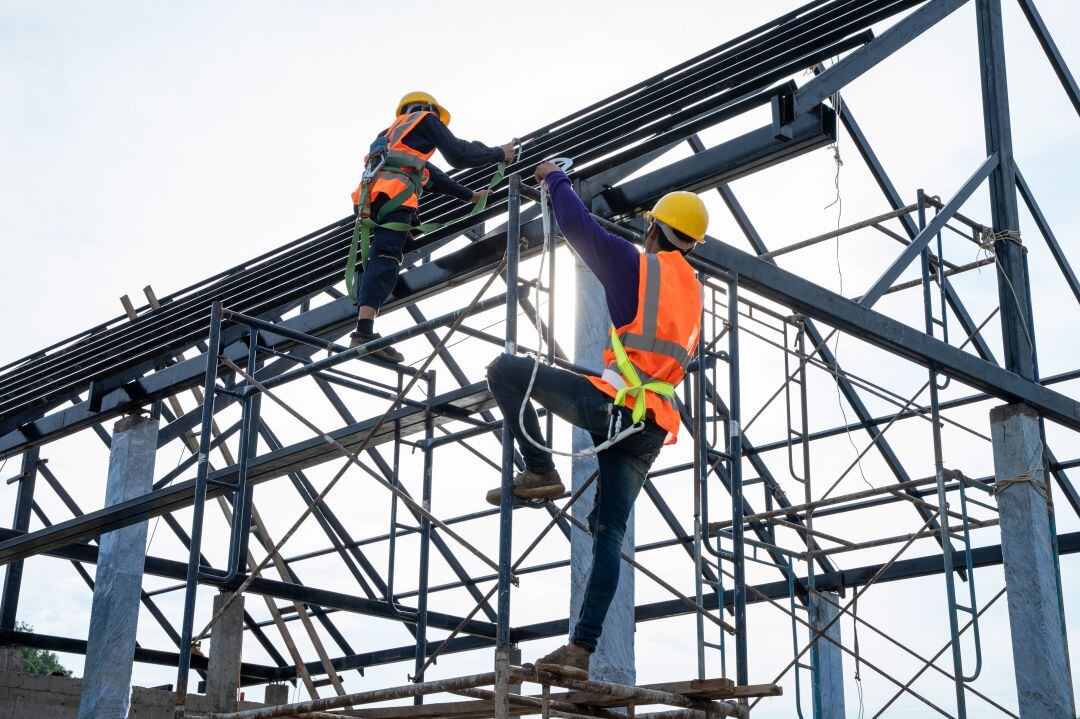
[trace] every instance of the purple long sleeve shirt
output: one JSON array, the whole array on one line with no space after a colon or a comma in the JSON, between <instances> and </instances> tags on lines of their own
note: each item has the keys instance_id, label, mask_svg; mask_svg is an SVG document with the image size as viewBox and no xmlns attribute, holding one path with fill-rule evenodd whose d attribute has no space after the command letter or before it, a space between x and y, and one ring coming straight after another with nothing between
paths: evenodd
<instances>
[{"instance_id":1,"label":"purple long sleeve shirt","mask_svg":"<svg viewBox=\"0 0 1080 719\"><path fill-rule=\"evenodd\" d=\"M567 176L562 171L554 171L547 175L548 190L554 216L562 233L570 245L596 276L604 288L610 318L613 325L619 327L630 323L637 314L640 253L636 246L625 239L607 231L593 218L574 190Z\"/></svg>"}]
</instances>

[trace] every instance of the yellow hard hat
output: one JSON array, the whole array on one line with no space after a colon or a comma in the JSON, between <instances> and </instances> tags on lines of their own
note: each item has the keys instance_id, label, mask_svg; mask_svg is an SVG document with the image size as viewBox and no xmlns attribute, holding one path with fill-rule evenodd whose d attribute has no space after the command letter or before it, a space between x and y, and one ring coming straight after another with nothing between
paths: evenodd
<instances>
[{"instance_id":1,"label":"yellow hard hat","mask_svg":"<svg viewBox=\"0 0 1080 719\"><path fill-rule=\"evenodd\" d=\"M697 194L686 191L675 191L665 195L658 200L651 212L643 213L646 221L657 220L691 238L700 243L704 243L709 221L708 211L704 203Z\"/></svg>"},{"instance_id":2,"label":"yellow hard hat","mask_svg":"<svg viewBox=\"0 0 1080 719\"><path fill-rule=\"evenodd\" d=\"M426 103L435 107L438 112L440 119L444 125L449 125L451 117L450 113L436 101L434 97L428 93L421 91L414 91L406 94L402 97L398 104L397 111L398 115L402 114L404 108L409 105L415 103Z\"/></svg>"}]
</instances>

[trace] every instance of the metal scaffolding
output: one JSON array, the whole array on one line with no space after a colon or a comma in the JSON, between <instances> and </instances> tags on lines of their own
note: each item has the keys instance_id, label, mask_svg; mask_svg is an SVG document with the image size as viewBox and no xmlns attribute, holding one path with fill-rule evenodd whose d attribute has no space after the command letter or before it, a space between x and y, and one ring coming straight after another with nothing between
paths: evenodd
<instances>
[{"instance_id":1,"label":"metal scaffolding","mask_svg":"<svg viewBox=\"0 0 1080 719\"><path fill-rule=\"evenodd\" d=\"M825 666L846 654L896 688L876 717L903 697L946 717L967 717L968 703L1016 718L1032 711L974 685L989 657L981 624L987 610L1010 591L988 591L980 572L1011 551L1001 496L1034 486L1045 498L1057 605L1065 632L1059 556L1080 550L1080 532L1058 534L1055 504L1080 517L1080 496L1067 474L1080 460L1056 458L1046 439L1044 421L1080 431L1080 403L1057 387L1080 376L1080 369L1040 377L1027 264L1031 245L1020 238L1019 196L1078 303L1080 284L1013 157L999 0L975 0L987 156L948 200L922 190L907 199L896 189L840 92L844 87L967 3L963 0L818 0L521 138L521 154L483 212L466 219L450 200L426 200L422 219L450 224L412 240L400 281L384 311L409 314L406 328L352 349L340 344L356 308L340 288L353 220L349 217L161 300L147 288L147 305L2 368L0 379L0 457L23 457L12 525L0 530L0 563L7 564L0 615L0 643L85 654L87 641L15 630L24 561L42 555L68 560L90 588L99 535L154 518L184 546L186 557L145 556L145 573L171 582L142 592L141 603L175 644L175 652L136 648L134 660L176 667L177 717L198 716L186 706L192 671L206 676L208 660L192 650L244 594L264 597L264 619L244 609L243 624L274 664L242 663L239 684L300 683L309 700L255 710L210 712L218 719L289 716L334 717L366 704L395 700L413 703L356 712L369 717L477 716L668 717L749 716L760 701L785 702L799 715L831 716ZM513 658L519 643L567 634L567 617L524 626L510 621L514 585L525 575L561 570L570 562L531 559L546 537L589 531L569 511L596 478L551 503L517 501L507 489L522 461L472 356L464 361L460 344L540 357L538 361L587 373L562 352L557 333L558 262L570 252L542 217L545 197L530 183L537 163L556 154L574 158L574 186L602 225L639 244L640 213L668 190L716 191L744 237L709 240L689 257L705 288L698 350L676 402L693 449L688 460L652 470L643 492L672 535L622 559L671 598L636 606L637 622L693 614L697 679L644 687L556 678ZM836 142L842 126L892 209L784 247L768 248L728 183ZM157 447L185 452L145 495L89 512L79 507L41 455L57 440L89 428L109 444L104 421L142 411L161 421ZM1041 458L1025 473L974 478L947 463L947 433L959 433L999 449L999 438L953 412L987 400L1028 407L1038 416ZM875 586L934 574L944 583L948 641L931 657L858 612L858 602ZM845 297L784 266L829 241L876 239L889 259L880 277L858 296ZM448 448L503 484L501 507L441 517L432 500ZM390 493L387 532L355 538L351 518L334 509L333 489L347 476ZM775 676L756 676L750 613L759 604L790 623L790 659ZM835 343L841 336L926 372L916 391L840 364ZM403 625L414 642L358 653L336 621L344 612ZM255 507L261 484L291 484L301 501L288 528L271 527ZM841 622L885 640L921 668L901 676L837 633ZM346 693L342 674L390 663L411 663L408 685ZM985 318L972 317L953 282L986 266L999 300ZM1078 88L1031 0L1018 2L1079 116ZM470 676L429 678L438 657L494 649L494 671ZM348 593L300 582L297 566L332 557L356 583ZM913 477L892 440L899 425L922 433L933 474ZM757 129L708 148L700 132L767 109L772 118ZM829 518L889 512L908 520L855 539ZM673 474L693 478L693 516L680 517L654 481ZM205 557L206 506L217 503L229 529L223 564ZM683 587L649 565L649 551L684 550L694 580ZM389 365L369 355L383 346L412 340L428 343L415 365ZM845 419L839 426L816 417L814 387L834 387ZM857 453L838 473L816 448L845 435ZM416 588L400 589L402 542L416 540ZM984 184L990 189L990 217L982 222L958 211ZM861 490L842 485L870 457L887 471ZM875 307L883 297L899 293L922 314L898 319ZM473 608L462 616L434 610L438 598L449 592L467 593ZM919 690L921 676L941 677L956 689L947 705ZM72 516L50 520L40 506L45 484ZM515 533L515 519L533 509L545 520L536 534ZM302 530L327 544L286 555L289 540ZM198 598L211 587L226 595L218 610L203 617ZM752 444L772 417L782 417L782 437ZM160 609L159 597L183 590L181 616ZM457 172L457 181L480 189L488 169ZM761 402L742 393L748 380L776 389ZM433 585L431 561L440 561L455 579ZM547 274L526 280L522 271L544 255ZM419 303L441 297L443 314L428 318ZM840 567L855 553L886 561ZM306 657L297 642L297 623L317 657ZM998 317L1001 364L987 326ZM706 679L714 660L731 679ZM449 694L466 698L425 705L425 697ZM325 481L309 475L324 464L333 469ZM539 331L517 331L522 313ZM522 694L522 683L540 685L540 694ZM786 680L795 692L777 699ZM355 407L380 408L357 418ZM932 553L912 558L916 544Z\"/></svg>"}]
</instances>

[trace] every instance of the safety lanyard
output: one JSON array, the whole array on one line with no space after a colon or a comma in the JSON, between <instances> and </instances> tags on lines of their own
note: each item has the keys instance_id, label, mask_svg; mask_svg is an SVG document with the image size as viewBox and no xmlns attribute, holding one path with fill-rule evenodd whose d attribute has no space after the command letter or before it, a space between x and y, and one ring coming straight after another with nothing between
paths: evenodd
<instances>
[{"instance_id":1,"label":"safety lanyard","mask_svg":"<svg viewBox=\"0 0 1080 719\"><path fill-rule=\"evenodd\" d=\"M617 390L613 405L618 406L625 406L627 395L634 396L635 402L632 412L632 420L635 425L644 419L646 411L645 392L651 392L666 398L672 398L675 390L674 385L657 380L652 380L646 383L641 382L639 374L630 360L613 325L611 331L611 346L616 358L616 362L627 386Z\"/></svg>"},{"instance_id":2,"label":"safety lanyard","mask_svg":"<svg viewBox=\"0 0 1080 719\"><path fill-rule=\"evenodd\" d=\"M440 229L450 223L426 223L417 225L401 222L378 222L369 217L364 217L362 209L367 202L370 182L362 182L360 200L356 210L356 218L345 273L345 282L350 299L357 300L356 274L357 255L359 250L361 266L366 267L369 254L371 232L377 227L392 231L429 233ZM413 194L420 196L422 189L420 182L414 174L402 168L384 165L379 169L379 173L388 173L402 176L406 181L407 186L381 206L378 215L379 219L397 209ZM505 178L506 162L499 162L496 171L485 189L491 191ZM488 194L485 194L473 207L461 220L483 211L487 206Z\"/></svg>"}]
</instances>

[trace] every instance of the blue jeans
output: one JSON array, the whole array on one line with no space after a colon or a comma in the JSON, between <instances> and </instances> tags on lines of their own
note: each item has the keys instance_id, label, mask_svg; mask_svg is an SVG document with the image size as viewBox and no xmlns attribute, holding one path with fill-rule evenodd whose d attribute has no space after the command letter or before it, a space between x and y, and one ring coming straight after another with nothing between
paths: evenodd
<instances>
[{"instance_id":1,"label":"blue jeans","mask_svg":"<svg viewBox=\"0 0 1080 719\"><path fill-rule=\"evenodd\" d=\"M389 297L396 285L399 270L403 257L403 248L411 233L389 230L378 226L372 232L367 263L361 276L357 305L368 306L378 310ZM415 215L412 211L396 210L381 218L380 222L399 222L415 224ZM373 215L377 214L378 206L373 206Z\"/></svg>"},{"instance_id":2,"label":"blue jeans","mask_svg":"<svg viewBox=\"0 0 1080 719\"><path fill-rule=\"evenodd\" d=\"M630 512L652 464L662 448L667 432L648 419L645 429L624 439L598 454L599 478L594 506L588 518L588 524L593 537L593 562L578 620L571 641L593 652L619 581L622 544ZM606 441L611 411L623 414L623 428L631 425L630 411L613 407L611 399L580 375L541 364L538 371L531 398L564 420L590 432L594 445ZM522 434L518 416L534 363L532 359L503 354L487 367L487 377L490 390L513 434L528 469L540 471L554 470L551 455L533 446ZM530 436L543 444L537 413L530 404L526 408L524 422Z\"/></svg>"}]
</instances>

